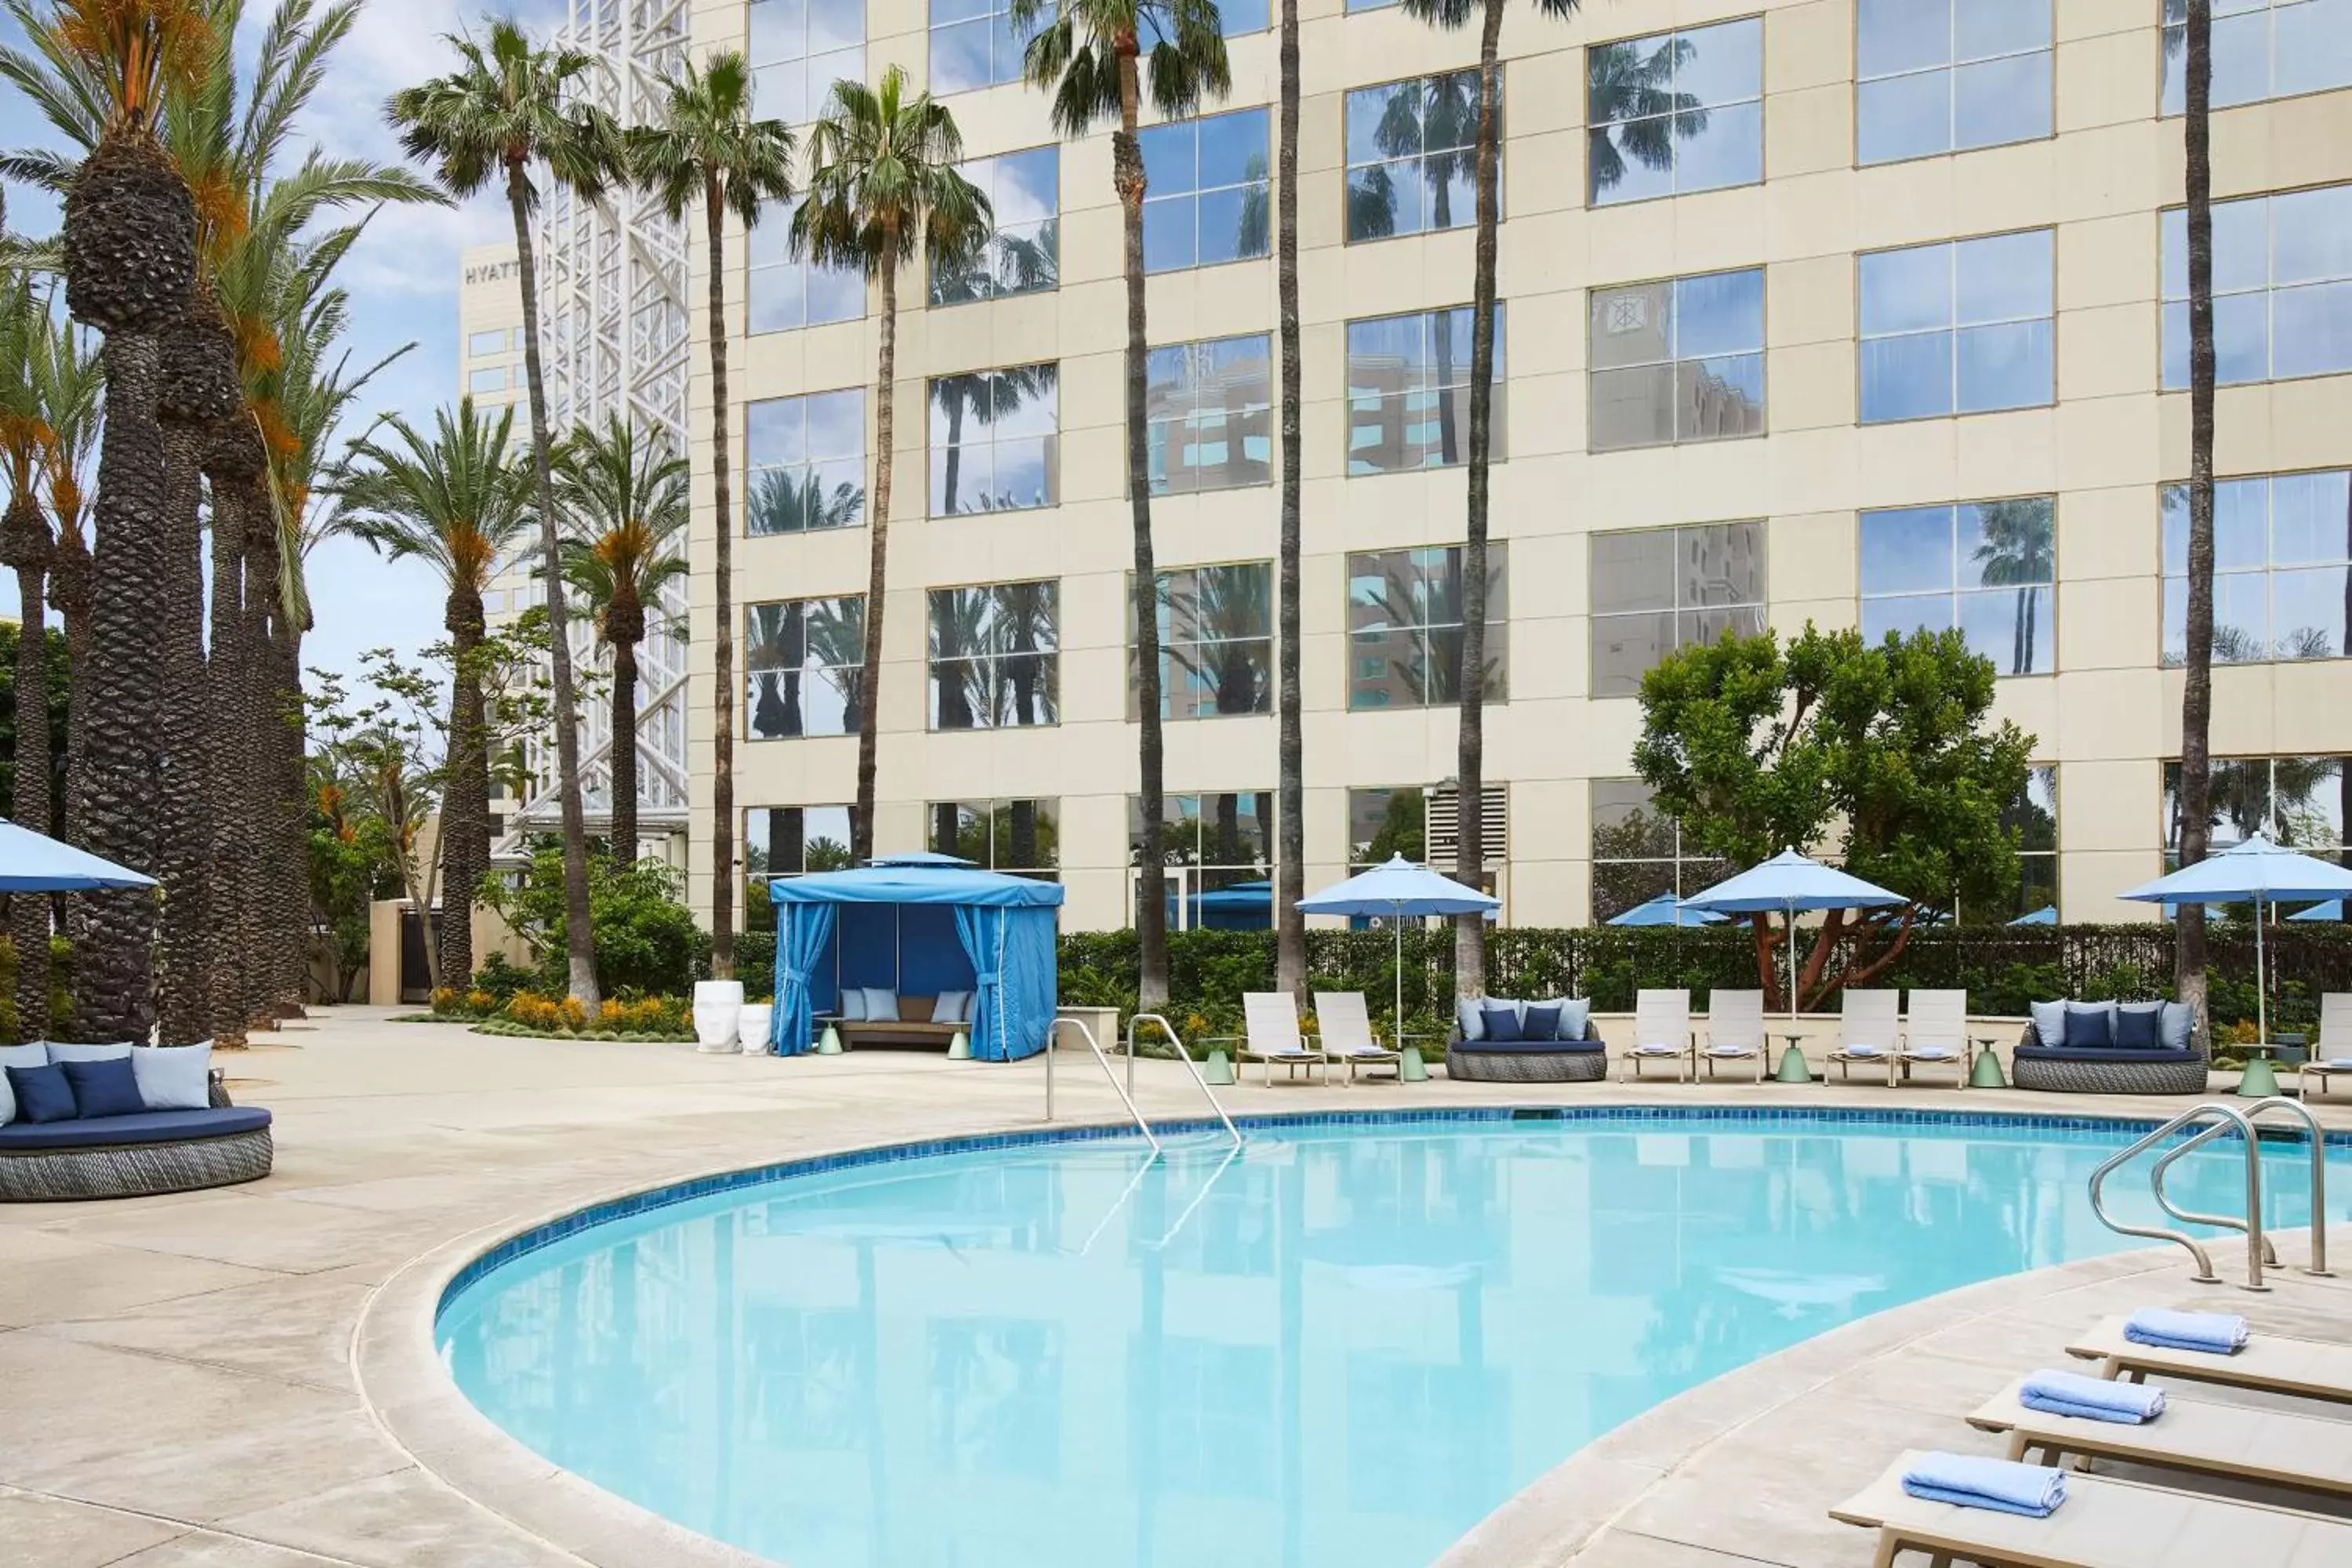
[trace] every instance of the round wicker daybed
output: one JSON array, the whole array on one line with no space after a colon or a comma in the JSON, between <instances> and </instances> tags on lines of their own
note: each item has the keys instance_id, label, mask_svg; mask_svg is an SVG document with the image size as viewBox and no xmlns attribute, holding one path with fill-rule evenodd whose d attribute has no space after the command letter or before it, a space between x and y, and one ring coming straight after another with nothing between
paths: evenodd
<instances>
[{"instance_id":1,"label":"round wicker daybed","mask_svg":"<svg viewBox=\"0 0 2352 1568\"><path fill-rule=\"evenodd\" d=\"M1445 1063L1449 1079L1491 1082L1532 1083L1601 1081L1606 1078L1608 1062L1605 1045L1588 1026L1587 1037L1582 1040L1499 1043L1467 1042L1456 1034L1448 1042Z\"/></svg>"},{"instance_id":2,"label":"round wicker daybed","mask_svg":"<svg viewBox=\"0 0 2352 1568\"><path fill-rule=\"evenodd\" d=\"M0 1124L0 1202L71 1201L146 1195L232 1184L268 1175L274 1158L270 1113L265 1109L235 1107L216 1069L208 1082L209 1108L34 1123Z\"/></svg>"},{"instance_id":3,"label":"round wicker daybed","mask_svg":"<svg viewBox=\"0 0 2352 1568\"><path fill-rule=\"evenodd\" d=\"M2052 1092L2189 1096L2207 1091L2209 1062L2204 1051L2195 1047L2180 1051L2152 1051L2098 1047L2074 1048L2043 1047L2036 1028L2029 1023L2012 1054L2011 1077L2016 1089Z\"/></svg>"}]
</instances>

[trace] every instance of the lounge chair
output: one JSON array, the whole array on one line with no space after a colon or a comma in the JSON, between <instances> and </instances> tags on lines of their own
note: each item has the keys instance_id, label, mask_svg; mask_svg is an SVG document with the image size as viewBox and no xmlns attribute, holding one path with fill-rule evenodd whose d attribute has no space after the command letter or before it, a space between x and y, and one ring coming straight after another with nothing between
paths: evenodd
<instances>
[{"instance_id":1,"label":"lounge chair","mask_svg":"<svg viewBox=\"0 0 2352 1568\"><path fill-rule=\"evenodd\" d=\"M1899 994L1895 990L1847 988L1842 993L1840 1041L1838 1047L1827 1054L1826 1060L1839 1065L1842 1080L1849 1077L1851 1066L1858 1063L1885 1073L1890 1088L1895 1083L1898 1035Z\"/></svg>"},{"instance_id":2,"label":"lounge chair","mask_svg":"<svg viewBox=\"0 0 2352 1568\"><path fill-rule=\"evenodd\" d=\"M2110 1458L2341 1495L2352 1495L2352 1422L2193 1399L2169 1398L2162 1415L2140 1425L2055 1414L2026 1406L2019 1398L2022 1378L1967 1417L1971 1426L2009 1436L2009 1458L2018 1461L2039 1450L2038 1463L2058 1465L2069 1455Z\"/></svg>"},{"instance_id":3,"label":"lounge chair","mask_svg":"<svg viewBox=\"0 0 2352 1568\"><path fill-rule=\"evenodd\" d=\"M2152 1346L2128 1340L2125 1333L2126 1317L2105 1318L2065 1346L2069 1355L2099 1363L2098 1375L2144 1383L2148 1374L2273 1392L2337 1404L2352 1404L2352 1345L2255 1333L2237 1353L2226 1355Z\"/></svg>"},{"instance_id":4,"label":"lounge chair","mask_svg":"<svg viewBox=\"0 0 2352 1568\"><path fill-rule=\"evenodd\" d=\"M1717 990L1712 992L1707 1016L1707 1044L1696 1052L1696 1061L1704 1062L1711 1079L1719 1062L1752 1063L1755 1082L1763 1082L1768 1055L1763 1016L1763 997L1760 990Z\"/></svg>"},{"instance_id":5,"label":"lounge chair","mask_svg":"<svg viewBox=\"0 0 2352 1568\"><path fill-rule=\"evenodd\" d=\"M1947 1067L1957 1072L1957 1087L1966 1089L1972 1068L1972 1047L1967 1032L1967 992L1963 990L1913 990L1909 993L1909 1006L1903 1037L1896 1054L1896 1069L1904 1082L1909 1081L1914 1066Z\"/></svg>"},{"instance_id":6,"label":"lounge chair","mask_svg":"<svg viewBox=\"0 0 2352 1568\"><path fill-rule=\"evenodd\" d=\"M2298 1069L2298 1093L2304 1097L2326 1092L2333 1076L2352 1076L2352 993L2327 993L2323 995L2316 1039L2311 1045L2307 1063Z\"/></svg>"},{"instance_id":7,"label":"lounge chair","mask_svg":"<svg viewBox=\"0 0 2352 1568\"><path fill-rule=\"evenodd\" d=\"M1879 1531L1875 1564L1889 1568L1902 1551L1919 1552L1937 1564L1965 1562L1990 1568L2213 1568L2217 1564L2262 1564L2263 1568L2316 1568L2352 1561L2352 1523L2284 1510L2181 1492L2075 1471L2066 1476L2066 1500L2055 1511L2041 1519L1914 1498L1902 1489L1901 1477L1924 1456L1907 1451L1864 1490L1829 1510L1832 1519Z\"/></svg>"},{"instance_id":8,"label":"lounge chair","mask_svg":"<svg viewBox=\"0 0 2352 1568\"><path fill-rule=\"evenodd\" d=\"M1294 999L1288 993L1244 993L1244 1037L1238 1054L1244 1059L1263 1062L1265 1083L1270 1084L1273 1065L1283 1064L1294 1080L1299 1068L1320 1067L1328 1084L1328 1058L1324 1051L1305 1045Z\"/></svg>"},{"instance_id":9,"label":"lounge chair","mask_svg":"<svg viewBox=\"0 0 2352 1568\"><path fill-rule=\"evenodd\" d=\"M1638 992L1633 1042L1620 1058L1625 1063L1624 1077L1629 1079L1640 1079L1643 1064L1653 1061L1670 1062L1677 1068L1677 1081L1687 1081L1695 1070L1691 1060L1696 1043L1690 1025L1690 1002L1688 990L1644 989Z\"/></svg>"},{"instance_id":10,"label":"lounge chair","mask_svg":"<svg viewBox=\"0 0 2352 1568\"><path fill-rule=\"evenodd\" d=\"M1349 1085L1354 1083L1359 1067L1385 1066L1401 1078L1399 1051L1381 1047L1372 1030L1363 993L1316 993L1315 1003L1320 1046L1328 1062L1336 1061L1345 1063Z\"/></svg>"}]
</instances>

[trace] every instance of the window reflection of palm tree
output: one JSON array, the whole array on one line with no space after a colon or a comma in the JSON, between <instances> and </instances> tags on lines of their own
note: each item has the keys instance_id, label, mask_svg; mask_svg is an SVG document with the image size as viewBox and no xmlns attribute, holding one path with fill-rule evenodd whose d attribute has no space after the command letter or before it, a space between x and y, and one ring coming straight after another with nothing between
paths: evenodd
<instances>
[{"instance_id":1,"label":"window reflection of palm tree","mask_svg":"<svg viewBox=\"0 0 2352 1568\"><path fill-rule=\"evenodd\" d=\"M1626 153L1652 171L1667 171L1673 167L1675 140L1694 137L1706 130L1706 112L1696 94L1672 90L1671 83L1696 55L1696 46L1686 37L1677 37L1644 57L1630 43L1593 50L1590 55L1589 121L1595 130L1589 139L1592 186L1596 193L1614 187L1624 176Z\"/></svg>"},{"instance_id":2,"label":"window reflection of palm tree","mask_svg":"<svg viewBox=\"0 0 2352 1568\"><path fill-rule=\"evenodd\" d=\"M1272 219L1268 165L1264 154L1252 154L1246 161L1244 170L1245 184L1236 223L1235 255L1240 258L1264 257L1270 247Z\"/></svg>"},{"instance_id":3,"label":"window reflection of palm tree","mask_svg":"<svg viewBox=\"0 0 2352 1568\"><path fill-rule=\"evenodd\" d=\"M1045 581L1006 584L997 591L997 621L1007 652L1003 660L1004 685L1009 686L1012 703L1009 719L1015 726L1054 723L1056 697L1050 662L1054 630L1055 585Z\"/></svg>"},{"instance_id":4,"label":"window reflection of palm tree","mask_svg":"<svg viewBox=\"0 0 2352 1568\"><path fill-rule=\"evenodd\" d=\"M1267 667L1273 610L1270 574L1260 567L1201 568L1192 575L1192 589L1162 588L1170 624L1191 634L1166 643L1170 661L1187 675L1193 689L1213 691L1216 715L1265 712L1270 699L1270 678ZM1171 700L1163 684L1163 705Z\"/></svg>"},{"instance_id":5,"label":"window reflection of palm tree","mask_svg":"<svg viewBox=\"0 0 2352 1568\"><path fill-rule=\"evenodd\" d=\"M1047 363L937 377L931 384L932 397L948 421L940 515L953 515L961 510L958 505L963 442L962 432L967 420L988 426L1019 410L1024 403L1050 395L1056 385L1056 365ZM984 510L1021 504L1003 496L982 497L971 510Z\"/></svg>"},{"instance_id":6,"label":"window reflection of palm tree","mask_svg":"<svg viewBox=\"0 0 2352 1568\"><path fill-rule=\"evenodd\" d=\"M751 719L751 733L761 740L799 735L802 724L801 679L805 618L803 602L753 606L745 658L757 687Z\"/></svg>"},{"instance_id":7,"label":"window reflection of palm tree","mask_svg":"<svg viewBox=\"0 0 2352 1568\"><path fill-rule=\"evenodd\" d=\"M753 482L749 500L750 531L755 535L769 535L856 526L864 512L866 495L863 482L841 481L827 491L814 468L782 468L762 473Z\"/></svg>"},{"instance_id":8,"label":"window reflection of palm tree","mask_svg":"<svg viewBox=\"0 0 2352 1568\"><path fill-rule=\"evenodd\" d=\"M2042 594L2054 577L2054 530L2051 502L2035 500L2012 500L1984 503L1979 508L1982 536L1972 555L1980 569L1980 581L1988 586L2015 586L2015 601L2011 675L2032 673L2035 663L2037 623Z\"/></svg>"},{"instance_id":9,"label":"window reflection of palm tree","mask_svg":"<svg viewBox=\"0 0 2352 1568\"><path fill-rule=\"evenodd\" d=\"M806 621L805 634L807 649L816 666L829 672L844 701L842 733L855 733L861 726L863 715L865 605L862 598L812 600Z\"/></svg>"},{"instance_id":10,"label":"window reflection of palm tree","mask_svg":"<svg viewBox=\"0 0 2352 1568\"><path fill-rule=\"evenodd\" d=\"M1454 227L1451 201L1455 184L1475 179L1475 152L1479 95L1477 72L1464 71L1428 77L1412 90L1391 91L1374 132L1375 144L1391 159L1418 158L1421 178L1430 193L1432 231ZM1441 310L1434 314L1435 381L1441 461L1448 467L1459 462L1457 422L1452 392L1454 354L1452 312ZM1395 234L1397 193L1386 166L1376 166L1365 179L1366 198L1359 203L1351 187L1349 203L1365 226L1350 229L1358 238L1383 237Z\"/></svg>"}]
</instances>

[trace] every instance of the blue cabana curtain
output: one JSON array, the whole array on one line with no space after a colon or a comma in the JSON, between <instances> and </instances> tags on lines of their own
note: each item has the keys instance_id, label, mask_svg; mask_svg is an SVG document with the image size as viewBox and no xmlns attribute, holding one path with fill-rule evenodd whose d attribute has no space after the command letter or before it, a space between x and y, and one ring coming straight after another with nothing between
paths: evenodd
<instances>
[{"instance_id":1,"label":"blue cabana curtain","mask_svg":"<svg viewBox=\"0 0 2352 1568\"><path fill-rule=\"evenodd\" d=\"M1052 908L958 906L955 910L958 934L978 976L971 1035L973 1055L981 1060L1022 1059L1045 1048L1056 1006L1055 920Z\"/></svg>"},{"instance_id":2,"label":"blue cabana curtain","mask_svg":"<svg viewBox=\"0 0 2352 1568\"><path fill-rule=\"evenodd\" d=\"M778 931L772 1040L777 1055L799 1055L810 1050L814 1003L811 980L826 951L834 931L836 906L829 903L777 904Z\"/></svg>"}]
</instances>

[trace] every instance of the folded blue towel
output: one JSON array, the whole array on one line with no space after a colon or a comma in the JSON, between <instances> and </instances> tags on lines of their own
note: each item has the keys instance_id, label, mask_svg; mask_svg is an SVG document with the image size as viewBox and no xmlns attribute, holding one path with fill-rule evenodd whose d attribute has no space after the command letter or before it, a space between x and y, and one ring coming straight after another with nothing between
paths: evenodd
<instances>
[{"instance_id":1,"label":"folded blue towel","mask_svg":"<svg viewBox=\"0 0 2352 1568\"><path fill-rule=\"evenodd\" d=\"M2133 1342L2161 1348L2231 1355L2244 1347L2250 1335L2247 1321L2242 1316L2149 1308L2137 1310L2126 1321L2124 1336Z\"/></svg>"},{"instance_id":2,"label":"folded blue towel","mask_svg":"<svg viewBox=\"0 0 2352 1568\"><path fill-rule=\"evenodd\" d=\"M2035 1518L2045 1518L2065 1501L2064 1473L2056 1468L1943 1452L1924 1453L1902 1476L1904 1491L1914 1497Z\"/></svg>"},{"instance_id":3,"label":"folded blue towel","mask_svg":"<svg viewBox=\"0 0 2352 1568\"><path fill-rule=\"evenodd\" d=\"M2152 1420L2163 1413L2167 1397L2162 1390L2145 1385L2111 1381L2064 1371L2043 1369L2028 1375L2020 1388L2019 1401L2029 1408L2059 1415L2136 1425Z\"/></svg>"}]
</instances>

